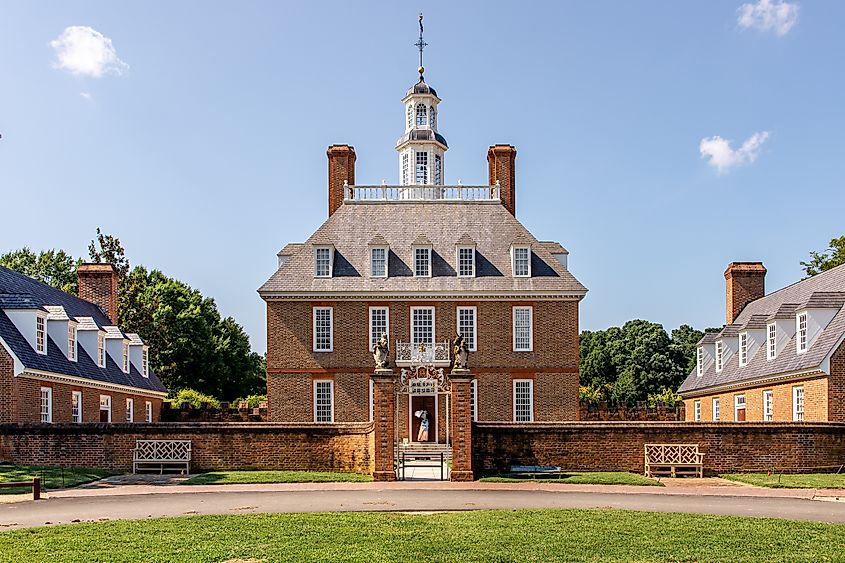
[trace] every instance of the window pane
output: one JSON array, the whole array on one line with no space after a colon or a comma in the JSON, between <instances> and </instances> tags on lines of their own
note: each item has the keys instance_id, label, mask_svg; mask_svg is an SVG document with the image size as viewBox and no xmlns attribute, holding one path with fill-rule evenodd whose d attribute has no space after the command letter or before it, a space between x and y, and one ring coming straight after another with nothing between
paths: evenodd
<instances>
[{"instance_id":1,"label":"window pane","mask_svg":"<svg viewBox=\"0 0 845 563\"><path fill-rule=\"evenodd\" d=\"M317 381L315 384L315 422L332 422L332 382L328 381Z\"/></svg>"},{"instance_id":2,"label":"window pane","mask_svg":"<svg viewBox=\"0 0 845 563\"><path fill-rule=\"evenodd\" d=\"M476 351L476 308L458 308L458 333L465 338L464 339L468 346L470 351Z\"/></svg>"},{"instance_id":3,"label":"window pane","mask_svg":"<svg viewBox=\"0 0 845 563\"><path fill-rule=\"evenodd\" d=\"M415 248L415 276L420 277L426 277L430 275L430 249L426 248Z\"/></svg>"},{"instance_id":4,"label":"window pane","mask_svg":"<svg viewBox=\"0 0 845 563\"><path fill-rule=\"evenodd\" d=\"M514 309L514 348L518 351L529 351L531 348L531 309L527 307L518 307Z\"/></svg>"},{"instance_id":5,"label":"window pane","mask_svg":"<svg viewBox=\"0 0 845 563\"><path fill-rule=\"evenodd\" d=\"M374 277L382 277L386 276L386 250L383 248L373 248L371 251L371 275Z\"/></svg>"},{"instance_id":6,"label":"window pane","mask_svg":"<svg viewBox=\"0 0 845 563\"><path fill-rule=\"evenodd\" d=\"M316 277L330 277L330 263L331 253L329 248L318 248L316 251Z\"/></svg>"},{"instance_id":7,"label":"window pane","mask_svg":"<svg viewBox=\"0 0 845 563\"><path fill-rule=\"evenodd\" d=\"M428 152L417 152L416 155L416 177L415 175L416 184L428 184Z\"/></svg>"},{"instance_id":8,"label":"window pane","mask_svg":"<svg viewBox=\"0 0 845 563\"><path fill-rule=\"evenodd\" d=\"M531 381L514 381L515 422L532 422L532 411L533 393Z\"/></svg>"},{"instance_id":9,"label":"window pane","mask_svg":"<svg viewBox=\"0 0 845 563\"><path fill-rule=\"evenodd\" d=\"M470 277L475 275L474 259L475 249L471 248L458 248L458 276Z\"/></svg>"},{"instance_id":10,"label":"window pane","mask_svg":"<svg viewBox=\"0 0 845 563\"><path fill-rule=\"evenodd\" d=\"M315 339L314 346L316 351L331 351L332 347L332 308L314 308L314 329Z\"/></svg>"},{"instance_id":11,"label":"window pane","mask_svg":"<svg viewBox=\"0 0 845 563\"><path fill-rule=\"evenodd\" d=\"M370 336L371 334L370 351L372 349L383 333L388 333L388 308L372 308L370 311Z\"/></svg>"},{"instance_id":12,"label":"window pane","mask_svg":"<svg viewBox=\"0 0 845 563\"><path fill-rule=\"evenodd\" d=\"M433 315L433 309L429 308L414 308L412 311L412 344L416 349L421 342L430 345L434 344Z\"/></svg>"},{"instance_id":13,"label":"window pane","mask_svg":"<svg viewBox=\"0 0 845 563\"><path fill-rule=\"evenodd\" d=\"M529 276L529 264L530 250L527 248L514 248L514 276Z\"/></svg>"}]
</instances>

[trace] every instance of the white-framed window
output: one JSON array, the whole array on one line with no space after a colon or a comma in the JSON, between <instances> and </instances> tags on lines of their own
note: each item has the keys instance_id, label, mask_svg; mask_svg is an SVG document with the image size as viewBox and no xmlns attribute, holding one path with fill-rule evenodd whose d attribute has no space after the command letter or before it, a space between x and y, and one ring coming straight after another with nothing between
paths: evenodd
<instances>
[{"instance_id":1,"label":"white-framed window","mask_svg":"<svg viewBox=\"0 0 845 563\"><path fill-rule=\"evenodd\" d=\"M477 379L472 379L470 387L470 398L471 420L475 423L478 419L478 400Z\"/></svg>"},{"instance_id":2,"label":"white-framed window","mask_svg":"<svg viewBox=\"0 0 845 563\"><path fill-rule=\"evenodd\" d=\"M415 184L428 184L428 153L424 151L419 151L415 153Z\"/></svg>"},{"instance_id":3,"label":"white-framed window","mask_svg":"<svg viewBox=\"0 0 845 563\"><path fill-rule=\"evenodd\" d=\"M53 419L53 414L52 403L53 391L51 387L40 387L40 419L42 423L52 423Z\"/></svg>"},{"instance_id":4,"label":"white-framed window","mask_svg":"<svg viewBox=\"0 0 845 563\"><path fill-rule=\"evenodd\" d=\"M82 391L73 391L72 394L71 417L72 422L77 423L82 423Z\"/></svg>"},{"instance_id":5,"label":"white-framed window","mask_svg":"<svg viewBox=\"0 0 845 563\"><path fill-rule=\"evenodd\" d=\"M431 127L434 128L436 127L436 110L434 106L432 105L433 106L429 106L429 118Z\"/></svg>"},{"instance_id":6,"label":"white-framed window","mask_svg":"<svg viewBox=\"0 0 845 563\"><path fill-rule=\"evenodd\" d=\"M776 340L777 338L777 327L775 323L773 323L768 325L767 330L767 359L770 360L775 359L777 354Z\"/></svg>"},{"instance_id":7,"label":"white-framed window","mask_svg":"<svg viewBox=\"0 0 845 563\"><path fill-rule=\"evenodd\" d=\"M68 360L73 361L77 361L77 331L76 327L72 323L68 323L68 347L67 354Z\"/></svg>"},{"instance_id":8,"label":"white-framed window","mask_svg":"<svg viewBox=\"0 0 845 563\"><path fill-rule=\"evenodd\" d=\"M46 347L46 331L45 327L46 323L45 318L39 315L36 318L36 352L40 354L47 354Z\"/></svg>"},{"instance_id":9,"label":"white-framed window","mask_svg":"<svg viewBox=\"0 0 845 563\"><path fill-rule=\"evenodd\" d=\"M369 324L370 328L369 332L370 352L373 348L383 333L389 335L389 307L369 307Z\"/></svg>"},{"instance_id":10,"label":"white-framed window","mask_svg":"<svg viewBox=\"0 0 845 563\"><path fill-rule=\"evenodd\" d=\"M319 277L323 278L332 277L332 249L329 247L317 247L314 252L315 260L315 277Z\"/></svg>"},{"instance_id":11,"label":"white-framed window","mask_svg":"<svg viewBox=\"0 0 845 563\"><path fill-rule=\"evenodd\" d=\"M773 390L763 390L763 421L773 421Z\"/></svg>"},{"instance_id":12,"label":"white-framed window","mask_svg":"<svg viewBox=\"0 0 845 563\"><path fill-rule=\"evenodd\" d=\"M100 395L100 422L112 422L112 403L110 395Z\"/></svg>"},{"instance_id":13,"label":"white-framed window","mask_svg":"<svg viewBox=\"0 0 845 563\"><path fill-rule=\"evenodd\" d=\"M369 420L370 422L374 421L374 383L372 379L369 379Z\"/></svg>"},{"instance_id":14,"label":"white-framed window","mask_svg":"<svg viewBox=\"0 0 845 563\"><path fill-rule=\"evenodd\" d=\"M130 369L129 354L129 346L127 341L123 341L122 346L122 368L125 373L129 373Z\"/></svg>"},{"instance_id":15,"label":"white-framed window","mask_svg":"<svg viewBox=\"0 0 845 563\"><path fill-rule=\"evenodd\" d=\"M153 420L153 406L151 401L145 401L145 421L150 424Z\"/></svg>"},{"instance_id":16,"label":"white-framed window","mask_svg":"<svg viewBox=\"0 0 845 563\"><path fill-rule=\"evenodd\" d=\"M792 386L793 406L793 421L804 421L804 389L803 385Z\"/></svg>"},{"instance_id":17,"label":"white-framed window","mask_svg":"<svg viewBox=\"0 0 845 563\"><path fill-rule=\"evenodd\" d=\"M474 306L457 307L457 320L458 332L464 339L468 346L469 351L473 352L477 351L477 339L476 335L477 325L477 308Z\"/></svg>"},{"instance_id":18,"label":"white-framed window","mask_svg":"<svg viewBox=\"0 0 845 563\"><path fill-rule=\"evenodd\" d=\"M694 421L698 422L701 421L701 401L699 400L695 400L694 403Z\"/></svg>"},{"instance_id":19,"label":"white-framed window","mask_svg":"<svg viewBox=\"0 0 845 563\"><path fill-rule=\"evenodd\" d=\"M418 348L420 343L424 343L428 346L433 345L435 336L434 333L434 319L435 311L433 307L411 307L411 342L414 349Z\"/></svg>"},{"instance_id":20,"label":"white-framed window","mask_svg":"<svg viewBox=\"0 0 845 563\"><path fill-rule=\"evenodd\" d=\"M735 395L735 421L745 421L746 417L746 398L744 394L740 395Z\"/></svg>"},{"instance_id":21,"label":"white-framed window","mask_svg":"<svg viewBox=\"0 0 845 563\"><path fill-rule=\"evenodd\" d=\"M431 247L414 247L414 273L415 277L431 277Z\"/></svg>"},{"instance_id":22,"label":"white-framed window","mask_svg":"<svg viewBox=\"0 0 845 563\"><path fill-rule=\"evenodd\" d=\"M531 253L530 247L526 246L515 246L512 250L512 269L514 277L530 277L531 275L530 261Z\"/></svg>"},{"instance_id":23,"label":"white-framed window","mask_svg":"<svg viewBox=\"0 0 845 563\"><path fill-rule=\"evenodd\" d=\"M517 379L513 381L513 390L514 422L533 422L533 380L529 379Z\"/></svg>"},{"instance_id":24,"label":"white-framed window","mask_svg":"<svg viewBox=\"0 0 845 563\"><path fill-rule=\"evenodd\" d=\"M703 350L701 346L699 346L696 351L696 362L697 376L703 376Z\"/></svg>"},{"instance_id":25,"label":"white-framed window","mask_svg":"<svg viewBox=\"0 0 845 563\"><path fill-rule=\"evenodd\" d=\"M372 247L370 250L370 255L371 277L378 278L384 278L388 276L388 248L384 247Z\"/></svg>"},{"instance_id":26,"label":"white-framed window","mask_svg":"<svg viewBox=\"0 0 845 563\"><path fill-rule=\"evenodd\" d=\"M515 306L512 313L513 325L513 351L533 351L533 308L529 306Z\"/></svg>"},{"instance_id":27,"label":"white-framed window","mask_svg":"<svg viewBox=\"0 0 845 563\"><path fill-rule=\"evenodd\" d=\"M739 366L742 367L746 366L748 362L748 332L741 332L739 335Z\"/></svg>"},{"instance_id":28,"label":"white-framed window","mask_svg":"<svg viewBox=\"0 0 845 563\"><path fill-rule=\"evenodd\" d=\"M130 398L126 398L126 422L130 423L134 422L134 399Z\"/></svg>"},{"instance_id":29,"label":"white-framed window","mask_svg":"<svg viewBox=\"0 0 845 563\"><path fill-rule=\"evenodd\" d=\"M416 126L427 126L427 107L421 103L416 106Z\"/></svg>"},{"instance_id":30,"label":"white-framed window","mask_svg":"<svg viewBox=\"0 0 845 563\"><path fill-rule=\"evenodd\" d=\"M412 104L408 104L407 111L407 125L408 129L414 128L413 127L414 119L414 108Z\"/></svg>"},{"instance_id":31,"label":"white-framed window","mask_svg":"<svg viewBox=\"0 0 845 563\"><path fill-rule=\"evenodd\" d=\"M318 352L329 352L333 351L333 307L313 307L313 351Z\"/></svg>"},{"instance_id":32,"label":"white-framed window","mask_svg":"<svg viewBox=\"0 0 845 563\"><path fill-rule=\"evenodd\" d=\"M443 183L442 162L442 158L440 154L435 154L434 182L437 185L442 185Z\"/></svg>"},{"instance_id":33,"label":"white-framed window","mask_svg":"<svg viewBox=\"0 0 845 563\"><path fill-rule=\"evenodd\" d=\"M405 185L409 184L409 154L410 153L406 152L402 154L402 184Z\"/></svg>"},{"instance_id":34,"label":"white-framed window","mask_svg":"<svg viewBox=\"0 0 845 563\"><path fill-rule=\"evenodd\" d=\"M142 375L145 377L149 377L149 350L146 346L142 350Z\"/></svg>"},{"instance_id":35,"label":"white-framed window","mask_svg":"<svg viewBox=\"0 0 845 563\"><path fill-rule=\"evenodd\" d=\"M98 332L97 343L98 366L102 368L106 367L105 341L104 335L102 332Z\"/></svg>"},{"instance_id":36,"label":"white-framed window","mask_svg":"<svg viewBox=\"0 0 845 563\"><path fill-rule=\"evenodd\" d=\"M314 380L314 421L320 423L330 423L334 421L333 384L333 380Z\"/></svg>"},{"instance_id":37,"label":"white-framed window","mask_svg":"<svg viewBox=\"0 0 845 563\"><path fill-rule=\"evenodd\" d=\"M720 421L720 398L712 398L712 415L713 421Z\"/></svg>"},{"instance_id":38,"label":"white-framed window","mask_svg":"<svg viewBox=\"0 0 845 563\"><path fill-rule=\"evenodd\" d=\"M457 261L458 269L457 273L458 277L475 277L475 248L470 246L468 247L457 247Z\"/></svg>"},{"instance_id":39,"label":"white-framed window","mask_svg":"<svg viewBox=\"0 0 845 563\"><path fill-rule=\"evenodd\" d=\"M797 325L796 330L798 338L797 339L797 353L801 353L806 352L808 347L807 328L807 313L802 313L797 316L796 323Z\"/></svg>"},{"instance_id":40,"label":"white-framed window","mask_svg":"<svg viewBox=\"0 0 845 563\"><path fill-rule=\"evenodd\" d=\"M723 368L723 343L720 339L715 342L715 368L717 373L721 372Z\"/></svg>"}]
</instances>

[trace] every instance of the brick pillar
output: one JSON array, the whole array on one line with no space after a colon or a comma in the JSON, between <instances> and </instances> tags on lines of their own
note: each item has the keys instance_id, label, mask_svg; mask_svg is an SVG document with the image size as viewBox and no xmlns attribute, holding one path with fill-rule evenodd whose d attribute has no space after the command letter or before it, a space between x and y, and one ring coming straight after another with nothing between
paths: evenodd
<instances>
[{"instance_id":1,"label":"brick pillar","mask_svg":"<svg viewBox=\"0 0 845 563\"><path fill-rule=\"evenodd\" d=\"M449 480L456 481L470 481L474 480L472 468L472 428L471 405L471 386L472 376L469 371L456 369L452 371L449 377L451 382L451 414L452 468Z\"/></svg>"},{"instance_id":2,"label":"brick pillar","mask_svg":"<svg viewBox=\"0 0 845 563\"><path fill-rule=\"evenodd\" d=\"M347 145L332 145L327 149L328 165L328 213L330 217L343 203L344 197L344 181L351 185L355 185L355 166L356 156L354 147Z\"/></svg>"},{"instance_id":3,"label":"brick pillar","mask_svg":"<svg viewBox=\"0 0 845 563\"><path fill-rule=\"evenodd\" d=\"M767 271L761 262L734 262L729 264L724 274L726 281L726 324L732 324L747 304L765 296L765 276Z\"/></svg>"},{"instance_id":4,"label":"brick pillar","mask_svg":"<svg viewBox=\"0 0 845 563\"><path fill-rule=\"evenodd\" d=\"M113 325L118 325L118 273L116 267L109 263L87 263L79 265L77 269L78 281L78 296L82 299L97 304L109 318Z\"/></svg>"},{"instance_id":5,"label":"brick pillar","mask_svg":"<svg viewBox=\"0 0 845 563\"><path fill-rule=\"evenodd\" d=\"M494 145L489 147L487 155L488 162L489 180L490 185L495 185L498 180L500 186L500 196L502 204L512 215L515 215L515 165L516 149L511 145Z\"/></svg>"},{"instance_id":6,"label":"brick pillar","mask_svg":"<svg viewBox=\"0 0 845 563\"><path fill-rule=\"evenodd\" d=\"M373 414L374 422L374 470L373 477L375 481L394 481L396 476L394 465L395 441L395 397L396 375L391 369L377 369L372 376L374 391L374 410Z\"/></svg>"}]
</instances>

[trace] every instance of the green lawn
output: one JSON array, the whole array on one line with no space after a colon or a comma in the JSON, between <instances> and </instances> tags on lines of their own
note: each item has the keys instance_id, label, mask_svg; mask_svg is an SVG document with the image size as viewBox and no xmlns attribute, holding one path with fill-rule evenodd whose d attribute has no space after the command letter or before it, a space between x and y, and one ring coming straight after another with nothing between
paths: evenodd
<instances>
[{"instance_id":1,"label":"green lawn","mask_svg":"<svg viewBox=\"0 0 845 563\"><path fill-rule=\"evenodd\" d=\"M478 481L487 482L497 482L502 483L509 482L526 482L581 484L624 485L663 486L659 481L636 474L625 472L566 472L559 476L537 477L512 477L507 475L482 477Z\"/></svg>"},{"instance_id":2,"label":"green lawn","mask_svg":"<svg viewBox=\"0 0 845 563\"><path fill-rule=\"evenodd\" d=\"M28 481L37 476L42 478L42 489L54 489L71 487L87 483L115 474L109 471L89 468L64 468L12 465L0 464L0 482ZM31 488L1 488L0 494L17 494L29 492Z\"/></svg>"},{"instance_id":3,"label":"green lawn","mask_svg":"<svg viewBox=\"0 0 845 563\"><path fill-rule=\"evenodd\" d=\"M224 472L212 472L196 475L186 480L183 484L194 485L219 484L247 484L270 483L306 483L329 482L367 482L372 481L372 476L352 473L305 471L228 471Z\"/></svg>"},{"instance_id":4,"label":"green lawn","mask_svg":"<svg viewBox=\"0 0 845 563\"><path fill-rule=\"evenodd\" d=\"M730 480L768 488L818 488L845 489L845 473L835 474L778 474L770 476L764 473L746 473L744 474L729 474L721 475L722 478Z\"/></svg>"},{"instance_id":5,"label":"green lawn","mask_svg":"<svg viewBox=\"0 0 845 563\"><path fill-rule=\"evenodd\" d=\"M128 521L113 521L0 532L0 562L85 562L244 561L360 561L368 563L403 561L490 561L503 562L560 561L842 561L845 556L845 526L782 520L607 510L461 511L420 515L390 513L350 513L204 516Z\"/></svg>"}]
</instances>

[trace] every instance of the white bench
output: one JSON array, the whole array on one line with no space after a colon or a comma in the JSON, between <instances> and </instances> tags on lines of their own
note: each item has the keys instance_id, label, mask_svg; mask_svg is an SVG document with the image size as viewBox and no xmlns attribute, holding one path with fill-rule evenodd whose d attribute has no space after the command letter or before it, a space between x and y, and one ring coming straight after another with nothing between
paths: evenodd
<instances>
[{"instance_id":1,"label":"white bench","mask_svg":"<svg viewBox=\"0 0 845 563\"><path fill-rule=\"evenodd\" d=\"M704 453L698 452L698 444L645 444L645 475L649 477L660 475L675 477L682 475L693 475L697 477L703 477L703 461Z\"/></svg>"},{"instance_id":2,"label":"white bench","mask_svg":"<svg viewBox=\"0 0 845 563\"><path fill-rule=\"evenodd\" d=\"M133 458L133 473L139 473L145 471L157 471L160 475L167 471L182 471L186 474L190 474L191 450L191 440L136 440Z\"/></svg>"}]
</instances>

